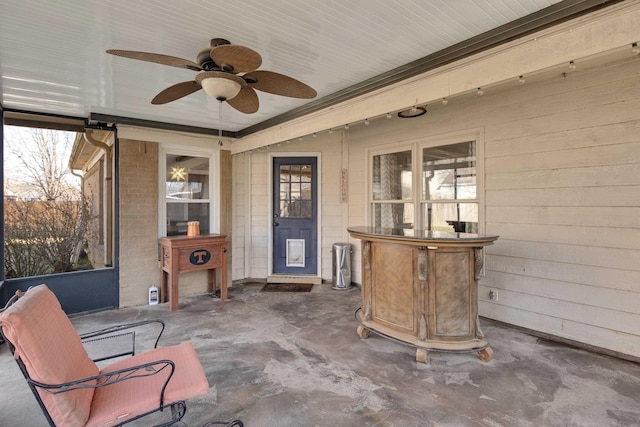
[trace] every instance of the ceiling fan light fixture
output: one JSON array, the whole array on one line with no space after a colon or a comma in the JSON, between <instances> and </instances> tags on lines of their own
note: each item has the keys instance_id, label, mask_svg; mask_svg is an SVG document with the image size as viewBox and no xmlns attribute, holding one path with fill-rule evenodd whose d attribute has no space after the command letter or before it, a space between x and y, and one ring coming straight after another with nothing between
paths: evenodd
<instances>
[{"instance_id":1,"label":"ceiling fan light fixture","mask_svg":"<svg viewBox=\"0 0 640 427\"><path fill-rule=\"evenodd\" d=\"M196 81L200 84L207 95L221 102L234 98L247 83L240 77L229 73L214 71L199 73L196 77Z\"/></svg>"}]
</instances>

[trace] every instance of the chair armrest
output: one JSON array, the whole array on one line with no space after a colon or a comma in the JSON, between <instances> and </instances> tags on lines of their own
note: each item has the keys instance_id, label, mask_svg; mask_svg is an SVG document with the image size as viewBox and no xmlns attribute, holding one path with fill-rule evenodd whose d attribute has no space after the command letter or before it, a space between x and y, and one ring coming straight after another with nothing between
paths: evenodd
<instances>
[{"instance_id":1,"label":"chair armrest","mask_svg":"<svg viewBox=\"0 0 640 427\"><path fill-rule=\"evenodd\" d=\"M80 335L81 340L85 340L87 339L94 338L123 331L123 330L136 328L142 326L149 324L156 323L161 325L161 328L155 341L154 347L152 348L157 348L158 343L163 332L164 332L165 326L164 322L161 320L145 320L132 323L119 325L95 331L84 333Z\"/></svg>"},{"instance_id":2,"label":"chair armrest","mask_svg":"<svg viewBox=\"0 0 640 427\"><path fill-rule=\"evenodd\" d=\"M123 369L94 376L59 384L48 384L36 381L30 378L26 379L28 383L33 386L41 389L47 393L52 394L59 394L80 389L95 388L104 387L131 379L138 378L147 377L158 374L168 368L169 373L163 384L159 398L160 408L164 408L164 393L169 382L175 371L175 366L174 361L163 359L130 367Z\"/></svg>"}]
</instances>

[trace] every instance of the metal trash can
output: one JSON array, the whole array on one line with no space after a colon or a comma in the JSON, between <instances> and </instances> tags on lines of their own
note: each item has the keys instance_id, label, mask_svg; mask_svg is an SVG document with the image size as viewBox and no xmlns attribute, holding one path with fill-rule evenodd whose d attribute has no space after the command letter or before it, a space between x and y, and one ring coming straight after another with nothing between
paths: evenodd
<instances>
[{"instance_id":1,"label":"metal trash can","mask_svg":"<svg viewBox=\"0 0 640 427\"><path fill-rule=\"evenodd\" d=\"M333 282L332 289L337 290L346 290L351 288L351 245L348 243L338 242L340 243L334 243L332 247L332 258Z\"/></svg>"}]
</instances>

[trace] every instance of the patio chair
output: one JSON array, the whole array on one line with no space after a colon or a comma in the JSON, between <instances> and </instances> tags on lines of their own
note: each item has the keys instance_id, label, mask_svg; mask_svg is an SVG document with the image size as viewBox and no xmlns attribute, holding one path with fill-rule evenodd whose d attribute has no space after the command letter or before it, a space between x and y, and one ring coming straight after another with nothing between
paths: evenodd
<instances>
[{"instance_id":1,"label":"patio chair","mask_svg":"<svg viewBox=\"0 0 640 427\"><path fill-rule=\"evenodd\" d=\"M129 357L123 358L121 352L113 356L119 359L100 369L87 353L81 338L64 312L55 296L46 285L40 285L32 288L22 295L14 296L0 314L0 329L47 420L51 426L119 426L153 413L170 408L171 419L161 422L158 426L182 425L181 419L186 413L186 399L205 394L209 391L209 385L195 350L190 342L163 348L156 347L165 324L156 320L162 327L153 349L135 355L135 343ZM122 331L149 322L138 322L83 335L91 340L104 336L122 335ZM242 422L235 420L229 423L214 421L205 425L224 425L242 427Z\"/></svg>"}]
</instances>

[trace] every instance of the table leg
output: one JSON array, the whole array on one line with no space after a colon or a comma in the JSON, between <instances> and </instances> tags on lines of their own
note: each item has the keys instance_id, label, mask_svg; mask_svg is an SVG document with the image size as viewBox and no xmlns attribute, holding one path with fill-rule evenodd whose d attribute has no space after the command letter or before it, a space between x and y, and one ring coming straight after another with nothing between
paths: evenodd
<instances>
[{"instance_id":1,"label":"table leg","mask_svg":"<svg viewBox=\"0 0 640 427\"><path fill-rule=\"evenodd\" d=\"M160 273L161 277L160 296L159 300L162 304L168 301L168 287L167 274L161 267Z\"/></svg>"},{"instance_id":2,"label":"table leg","mask_svg":"<svg viewBox=\"0 0 640 427\"><path fill-rule=\"evenodd\" d=\"M179 304L179 294L178 279L179 281L178 250L173 248L171 255L171 265L169 281L169 307L170 311L174 311L178 310Z\"/></svg>"},{"instance_id":3,"label":"table leg","mask_svg":"<svg viewBox=\"0 0 640 427\"><path fill-rule=\"evenodd\" d=\"M216 292L216 270L214 269L209 269L208 271L207 269L208 277L208 293L212 294Z\"/></svg>"},{"instance_id":4,"label":"table leg","mask_svg":"<svg viewBox=\"0 0 640 427\"><path fill-rule=\"evenodd\" d=\"M481 360L486 363L491 361L494 357L494 353L490 346L478 352L478 355Z\"/></svg>"},{"instance_id":5,"label":"table leg","mask_svg":"<svg viewBox=\"0 0 640 427\"><path fill-rule=\"evenodd\" d=\"M428 361L428 354L427 350L419 348L417 349L416 350L416 361L422 363L427 363Z\"/></svg>"},{"instance_id":6,"label":"table leg","mask_svg":"<svg viewBox=\"0 0 640 427\"><path fill-rule=\"evenodd\" d=\"M221 269L221 282L220 286L221 290L221 300L225 301L228 299L227 280L227 250L225 246L222 250L221 259L222 264Z\"/></svg>"},{"instance_id":7,"label":"table leg","mask_svg":"<svg viewBox=\"0 0 640 427\"><path fill-rule=\"evenodd\" d=\"M370 331L362 326L363 325L359 325L357 328L357 334L361 339L365 339L369 337Z\"/></svg>"}]
</instances>

